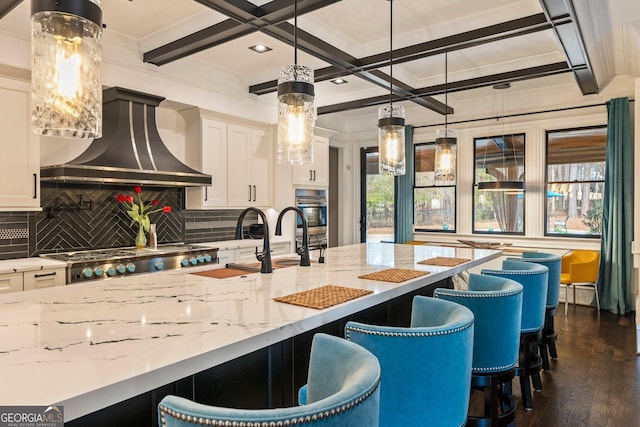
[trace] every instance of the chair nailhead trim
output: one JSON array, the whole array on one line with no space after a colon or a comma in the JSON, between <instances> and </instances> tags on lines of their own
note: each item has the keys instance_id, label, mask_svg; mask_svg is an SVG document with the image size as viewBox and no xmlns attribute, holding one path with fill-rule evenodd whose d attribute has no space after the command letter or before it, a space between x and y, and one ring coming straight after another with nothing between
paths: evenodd
<instances>
[{"instance_id":1,"label":"chair nailhead trim","mask_svg":"<svg viewBox=\"0 0 640 427\"><path fill-rule=\"evenodd\" d=\"M204 418L198 418L175 411L162 405L159 405L161 416L161 426L166 427L166 415L177 419L198 425L207 425L225 427L287 427L313 423L319 419L329 418L356 407L370 397L379 387L380 381L378 380L366 393L356 399L337 407L332 408L315 414L277 421L265 422L242 422Z\"/></svg>"},{"instance_id":2,"label":"chair nailhead trim","mask_svg":"<svg viewBox=\"0 0 640 427\"><path fill-rule=\"evenodd\" d=\"M403 332L385 331L381 331L359 328L351 326L346 328L346 336L350 341L350 331L352 331L370 335L374 335L394 337L421 337L440 336L454 334L464 330L474 325L472 320L463 326L447 330L428 332Z\"/></svg>"},{"instance_id":3,"label":"chair nailhead trim","mask_svg":"<svg viewBox=\"0 0 640 427\"><path fill-rule=\"evenodd\" d=\"M492 274L490 275L495 275L504 276L505 274L510 275L536 275L543 274L544 272L532 270L483 270L483 274L488 273Z\"/></svg>"},{"instance_id":4,"label":"chair nailhead trim","mask_svg":"<svg viewBox=\"0 0 640 427\"><path fill-rule=\"evenodd\" d=\"M510 296L519 294L523 291L520 290L508 291L498 293L494 293L494 291L464 291L459 293L455 293L451 292L438 290L437 294L442 295L454 297L469 298L497 298Z\"/></svg>"},{"instance_id":5,"label":"chair nailhead trim","mask_svg":"<svg viewBox=\"0 0 640 427\"><path fill-rule=\"evenodd\" d=\"M472 368L472 372L482 372L497 371L501 371L510 369L516 366L516 365L515 361L514 363L507 365L498 366L494 367L490 367L478 368L474 367Z\"/></svg>"}]
</instances>

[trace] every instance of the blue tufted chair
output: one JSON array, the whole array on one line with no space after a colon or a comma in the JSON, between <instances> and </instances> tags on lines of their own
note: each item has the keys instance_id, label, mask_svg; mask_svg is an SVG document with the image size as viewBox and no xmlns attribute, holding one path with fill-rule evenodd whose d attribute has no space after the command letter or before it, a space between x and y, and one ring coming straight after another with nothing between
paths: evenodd
<instances>
[{"instance_id":1,"label":"blue tufted chair","mask_svg":"<svg viewBox=\"0 0 640 427\"><path fill-rule=\"evenodd\" d=\"M433 294L436 298L448 300L468 307L474 313L474 337L471 387L483 390L485 397L485 412L483 417L469 415L466 426L504 426L512 422L515 416L515 400L510 396L501 392L503 384L511 383L514 377L518 361L521 320L523 287L515 281L505 278L476 274L469 274L468 290L436 289Z\"/></svg>"},{"instance_id":2,"label":"blue tufted chair","mask_svg":"<svg viewBox=\"0 0 640 427\"><path fill-rule=\"evenodd\" d=\"M379 362L369 351L344 339L323 334L316 334L313 339L310 357L308 383L305 387L306 405L285 408L252 410L217 407L200 404L186 399L170 395L165 397L158 405L158 418L160 427L229 426L286 426L290 425L305 426L331 426L360 427L378 426L378 420L380 391L379 386L381 372Z\"/></svg>"},{"instance_id":3,"label":"blue tufted chair","mask_svg":"<svg viewBox=\"0 0 640 427\"><path fill-rule=\"evenodd\" d=\"M382 369L380 408L380 427L443 426L450 427L464 425L467 416L470 390L473 337L473 313L462 305L429 297L417 296L413 300L410 327L394 327L369 325L355 322L348 322L345 328L346 338L365 347L378 357Z\"/></svg>"},{"instance_id":4,"label":"blue tufted chair","mask_svg":"<svg viewBox=\"0 0 640 427\"><path fill-rule=\"evenodd\" d=\"M483 269L482 274L507 278L517 281L523 286L523 296L522 309L519 364L516 373L520 380L523 404L526 410L533 410L533 402L531 390L531 381L536 391L541 391L542 387L539 373L542 367L542 361L538 354L538 349L543 329L546 306L548 282L548 268L540 264L528 262L503 260L502 270Z\"/></svg>"},{"instance_id":5,"label":"blue tufted chair","mask_svg":"<svg viewBox=\"0 0 640 427\"><path fill-rule=\"evenodd\" d=\"M554 320L559 303L560 285L560 278L562 266L562 258L557 255L539 252L522 252L522 258L507 258L507 260L513 261L534 262L546 266L549 270L547 296L544 326L540 347L542 360L542 365L544 370L550 370L549 355L556 360L557 356L556 346L557 336L554 325Z\"/></svg>"}]
</instances>

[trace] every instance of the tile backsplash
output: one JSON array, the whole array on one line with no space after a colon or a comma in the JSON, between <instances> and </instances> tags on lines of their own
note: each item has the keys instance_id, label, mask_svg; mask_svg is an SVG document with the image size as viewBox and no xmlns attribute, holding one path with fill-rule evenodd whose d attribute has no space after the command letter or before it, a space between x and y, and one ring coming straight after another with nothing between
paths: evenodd
<instances>
[{"instance_id":1,"label":"tile backsplash","mask_svg":"<svg viewBox=\"0 0 640 427\"><path fill-rule=\"evenodd\" d=\"M137 224L131 225L131 221L123 207L116 199L118 194L134 194L129 187L104 186L62 185L43 184L41 190L41 212L0 212L0 259L24 258L46 252L82 250L102 248L133 246L137 230ZM143 200L158 200L161 206L165 204L172 207L172 213L159 212L152 215L151 220L156 223L159 243L197 243L235 239L235 226L242 209L184 210L184 188L161 188L143 187ZM258 220L256 212L249 212L243 220L244 236L248 238L248 225Z\"/></svg>"}]
</instances>

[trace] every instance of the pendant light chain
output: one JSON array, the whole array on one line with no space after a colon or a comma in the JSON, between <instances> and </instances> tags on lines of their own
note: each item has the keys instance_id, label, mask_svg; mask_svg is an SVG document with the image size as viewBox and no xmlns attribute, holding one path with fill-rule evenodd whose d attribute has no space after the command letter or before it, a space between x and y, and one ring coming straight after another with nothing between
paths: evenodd
<instances>
[{"instance_id":1,"label":"pendant light chain","mask_svg":"<svg viewBox=\"0 0 640 427\"><path fill-rule=\"evenodd\" d=\"M445 137L448 138L448 120L447 122L448 114L448 81L448 52L445 51Z\"/></svg>"},{"instance_id":2,"label":"pendant light chain","mask_svg":"<svg viewBox=\"0 0 640 427\"><path fill-rule=\"evenodd\" d=\"M297 11L297 0L294 0L294 75L297 81L297 66L298 62L297 51L297 27L298 29L297 20L298 16Z\"/></svg>"},{"instance_id":3,"label":"pendant light chain","mask_svg":"<svg viewBox=\"0 0 640 427\"><path fill-rule=\"evenodd\" d=\"M393 114L393 88L392 90L393 84L393 0L389 0L390 4L390 50L389 48L390 56L390 82L389 86L390 90L390 97L391 117Z\"/></svg>"}]
</instances>

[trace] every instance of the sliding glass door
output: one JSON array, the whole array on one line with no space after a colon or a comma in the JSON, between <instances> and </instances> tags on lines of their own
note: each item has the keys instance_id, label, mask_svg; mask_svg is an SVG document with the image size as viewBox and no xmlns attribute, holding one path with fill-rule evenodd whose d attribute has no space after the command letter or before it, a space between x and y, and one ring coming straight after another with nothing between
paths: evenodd
<instances>
[{"instance_id":1,"label":"sliding glass door","mask_svg":"<svg viewBox=\"0 0 640 427\"><path fill-rule=\"evenodd\" d=\"M361 169L361 215L360 220L361 242L376 242L383 241L394 242L394 212L395 206L394 175L379 175L378 164L379 155L377 147L361 148Z\"/></svg>"}]
</instances>

